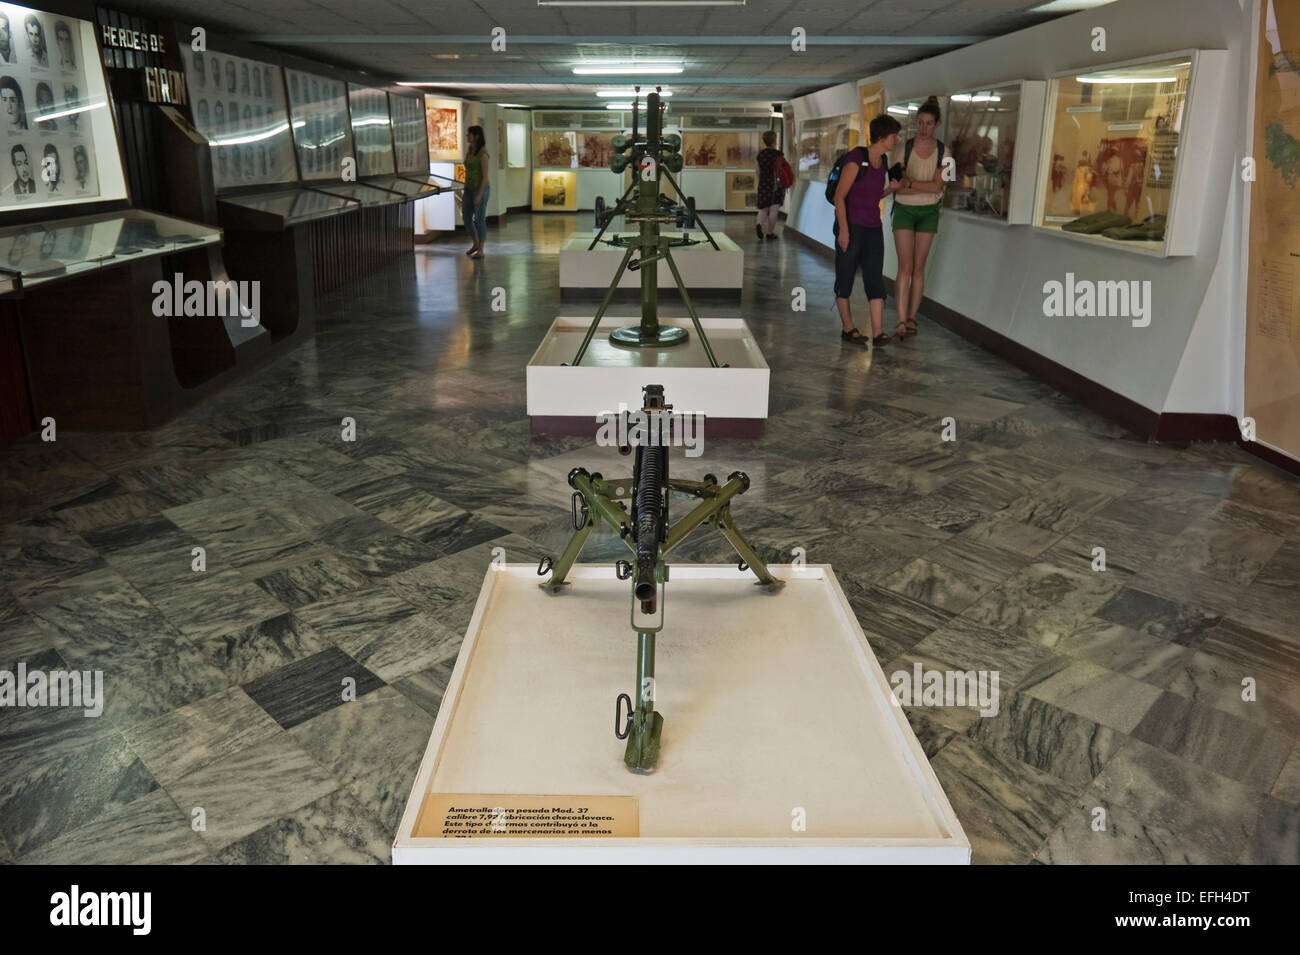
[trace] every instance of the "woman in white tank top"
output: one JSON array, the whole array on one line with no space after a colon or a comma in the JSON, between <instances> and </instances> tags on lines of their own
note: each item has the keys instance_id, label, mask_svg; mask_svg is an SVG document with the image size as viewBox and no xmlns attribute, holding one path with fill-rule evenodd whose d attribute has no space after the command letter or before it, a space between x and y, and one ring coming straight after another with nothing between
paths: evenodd
<instances>
[{"instance_id":1,"label":"woman in white tank top","mask_svg":"<svg viewBox=\"0 0 1300 955\"><path fill-rule=\"evenodd\" d=\"M938 99L932 96L919 108L916 130L893 211L893 231L899 268L895 282L895 293L899 313L898 338L916 334L916 318L923 297L925 268L929 252L938 229L939 207L943 189L942 170L940 162L942 145L933 135L940 119Z\"/></svg>"}]
</instances>

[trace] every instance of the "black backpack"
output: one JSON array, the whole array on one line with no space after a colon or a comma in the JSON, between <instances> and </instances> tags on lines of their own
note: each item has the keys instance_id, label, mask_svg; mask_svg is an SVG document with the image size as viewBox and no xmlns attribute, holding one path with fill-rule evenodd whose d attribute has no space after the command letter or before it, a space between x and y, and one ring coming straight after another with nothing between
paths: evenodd
<instances>
[{"instance_id":1,"label":"black backpack","mask_svg":"<svg viewBox=\"0 0 1300 955\"><path fill-rule=\"evenodd\" d=\"M835 195L841 175L843 166L850 156L859 151L866 153L866 147L857 147L847 151L837 158L828 177L825 193L826 200L833 205L835 201ZM864 157L858 164L865 164L869 161L869 157Z\"/></svg>"}]
</instances>

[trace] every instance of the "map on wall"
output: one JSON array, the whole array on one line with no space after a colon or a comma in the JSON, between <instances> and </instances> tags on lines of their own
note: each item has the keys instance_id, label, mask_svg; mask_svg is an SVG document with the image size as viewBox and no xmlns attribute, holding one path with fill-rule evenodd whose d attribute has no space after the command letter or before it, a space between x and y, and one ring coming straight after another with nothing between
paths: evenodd
<instances>
[{"instance_id":1,"label":"map on wall","mask_svg":"<svg viewBox=\"0 0 1300 955\"><path fill-rule=\"evenodd\" d=\"M1250 186L1250 209L1245 384L1245 415L1254 419L1257 439L1300 459L1300 294L1300 130L1300 0L1265 0L1262 8L1254 123L1255 180Z\"/></svg>"},{"instance_id":2,"label":"map on wall","mask_svg":"<svg viewBox=\"0 0 1300 955\"><path fill-rule=\"evenodd\" d=\"M287 110L283 76L279 67L212 51L190 51L185 43L182 53L194 127L209 141L216 189L294 181L298 176Z\"/></svg>"},{"instance_id":3,"label":"map on wall","mask_svg":"<svg viewBox=\"0 0 1300 955\"><path fill-rule=\"evenodd\" d=\"M93 29L85 21L0 3L0 90L8 167L0 181L0 207L86 201L100 195L91 110L107 106L104 96L90 97L86 68L99 72L98 50L84 39L93 38ZM102 144L103 155L117 161L116 142ZM96 76L97 85L102 85L102 74Z\"/></svg>"},{"instance_id":4,"label":"map on wall","mask_svg":"<svg viewBox=\"0 0 1300 955\"><path fill-rule=\"evenodd\" d=\"M448 107L427 103L426 114L428 134L428 143L430 158L436 160L450 160L462 158L459 131L459 110L456 106Z\"/></svg>"}]
</instances>

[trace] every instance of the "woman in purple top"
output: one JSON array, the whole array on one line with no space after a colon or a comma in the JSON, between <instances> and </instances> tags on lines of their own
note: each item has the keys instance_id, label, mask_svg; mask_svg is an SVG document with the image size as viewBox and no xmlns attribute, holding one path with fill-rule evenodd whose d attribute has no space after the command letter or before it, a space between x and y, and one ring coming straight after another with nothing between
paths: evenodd
<instances>
[{"instance_id":1,"label":"woman in purple top","mask_svg":"<svg viewBox=\"0 0 1300 955\"><path fill-rule=\"evenodd\" d=\"M890 179L886 156L896 150L900 128L899 122L886 114L872 119L869 127L870 147L852 150L843 162L835 196L836 276L835 288L836 306L843 326L842 335L843 340L866 346L867 338L853 325L849 299L858 269L862 271L864 284L869 303L874 345L883 345L891 339L882 332L884 299L883 268L884 246L880 210L881 199L899 189L899 181Z\"/></svg>"}]
</instances>

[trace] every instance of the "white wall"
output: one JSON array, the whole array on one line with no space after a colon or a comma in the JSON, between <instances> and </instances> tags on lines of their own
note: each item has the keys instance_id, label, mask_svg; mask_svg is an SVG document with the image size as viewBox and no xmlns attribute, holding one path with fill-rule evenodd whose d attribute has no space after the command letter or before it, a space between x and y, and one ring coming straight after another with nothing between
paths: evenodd
<instances>
[{"instance_id":1,"label":"white wall","mask_svg":"<svg viewBox=\"0 0 1300 955\"><path fill-rule=\"evenodd\" d=\"M1163 259L1080 242L1028 226L1009 226L946 214L926 272L926 295L1151 410L1234 413L1233 381L1240 377L1242 328L1239 249L1240 182L1236 170L1249 111L1242 79L1248 75L1250 17L1237 0L1121 0L1110 4L865 79L885 84L887 101L953 92L1020 79L1044 79L1067 69L1094 69L1105 64L1193 48L1228 50L1227 81L1217 94L1214 128L1187 132L1205 147L1208 173L1198 182L1180 182L1179 188L1203 197L1200 228L1193 256ZM1152 282L1152 320L1147 328L1134 328L1125 318L1069 319L1043 316L1043 284L1063 280L1067 272L1092 280L1138 279ZM792 226L829 247L831 212L819 184L798 189ZM799 119L857 110L860 106L838 87L795 102ZM1092 52L1093 28L1106 28L1108 51ZM887 228L885 274L895 275L896 261Z\"/></svg>"}]
</instances>

